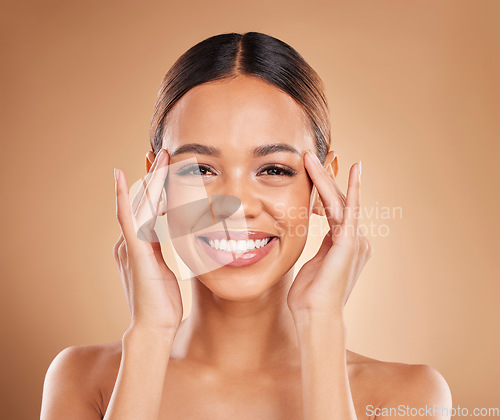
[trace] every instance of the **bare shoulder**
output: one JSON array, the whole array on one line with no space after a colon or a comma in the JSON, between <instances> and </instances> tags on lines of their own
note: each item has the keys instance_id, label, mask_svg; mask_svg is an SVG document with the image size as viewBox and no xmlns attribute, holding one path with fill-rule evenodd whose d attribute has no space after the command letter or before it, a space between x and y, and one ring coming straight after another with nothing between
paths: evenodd
<instances>
[{"instance_id":1,"label":"bare shoulder","mask_svg":"<svg viewBox=\"0 0 500 420\"><path fill-rule=\"evenodd\" d=\"M49 368L47 374L52 371L59 371L66 376L77 377L82 379L85 378L87 384L94 384L102 379L103 375L111 374L114 366L118 370L121 358L121 341L116 342L96 345L77 345L66 348L56 355Z\"/></svg>"},{"instance_id":2,"label":"bare shoulder","mask_svg":"<svg viewBox=\"0 0 500 420\"><path fill-rule=\"evenodd\" d=\"M371 398L372 406L383 408L396 408L402 406L420 409L420 408L438 406L451 408L452 402L450 389L444 377L433 367L423 364L409 364L383 361L371 358L352 352L348 350L348 363L350 376L354 388L367 398ZM426 416L432 418L448 418L445 416L434 416L427 413ZM401 417L401 411L397 414Z\"/></svg>"},{"instance_id":3,"label":"bare shoulder","mask_svg":"<svg viewBox=\"0 0 500 420\"><path fill-rule=\"evenodd\" d=\"M97 345L77 345L66 348L59 352L52 361L46 373L43 390L42 405L42 419L47 419L66 414L65 410L69 410L69 405L71 407L73 418L96 418L101 418L105 390L114 384L121 360L121 341Z\"/></svg>"}]
</instances>

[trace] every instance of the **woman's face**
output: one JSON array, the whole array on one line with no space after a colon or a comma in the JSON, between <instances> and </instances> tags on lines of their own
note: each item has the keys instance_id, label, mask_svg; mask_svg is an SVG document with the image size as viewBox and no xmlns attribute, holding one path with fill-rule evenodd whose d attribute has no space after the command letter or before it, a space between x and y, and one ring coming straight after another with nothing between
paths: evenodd
<instances>
[{"instance_id":1,"label":"woman's face","mask_svg":"<svg viewBox=\"0 0 500 420\"><path fill-rule=\"evenodd\" d=\"M262 295L291 269L303 250L307 237L312 183L304 167L303 154L309 149L315 152L315 145L302 109L291 97L270 84L255 77L239 76L233 79L208 83L195 87L185 94L168 114L163 146L171 155L169 172L166 184L169 233L177 253L201 282L220 298L238 301L250 300Z\"/></svg>"}]
</instances>

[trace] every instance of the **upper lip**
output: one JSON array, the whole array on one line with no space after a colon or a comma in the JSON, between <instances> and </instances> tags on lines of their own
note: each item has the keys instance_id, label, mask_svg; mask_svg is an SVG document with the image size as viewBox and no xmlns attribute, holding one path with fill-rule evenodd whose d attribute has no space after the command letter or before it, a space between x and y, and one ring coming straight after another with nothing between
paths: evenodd
<instances>
[{"instance_id":1,"label":"upper lip","mask_svg":"<svg viewBox=\"0 0 500 420\"><path fill-rule=\"evenodd\" d=\"M278 236L267 232L254 230L230 230L226 231L215 231L200 233L196 236L204 237L210 240L220 239L239 240L246 240L250 239L257 240L276 236Z\"/></svg>"}]
</instances>

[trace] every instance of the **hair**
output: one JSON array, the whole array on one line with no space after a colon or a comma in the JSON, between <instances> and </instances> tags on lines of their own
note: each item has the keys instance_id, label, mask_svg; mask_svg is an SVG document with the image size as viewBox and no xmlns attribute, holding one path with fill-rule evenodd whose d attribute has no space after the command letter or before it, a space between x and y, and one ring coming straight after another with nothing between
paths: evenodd
<instances>
[{"instance_id":1,"label":"hair","mask_svg":"<svg viewBox=\"0 0 500 420\"><path fill-rule=\"evenodd\" d=\"M248 32L243 34L229 33L212 36L196 44L180 56L163 78L155 105L150 128L150 139L152 150L156 155L162 147L164 130L168 113L184 94L196 86L207 82L236 77L240 75L256 76L270 83L289 95L301 106L310 123L311 135L315 138L316 152L322 164L330 147L331 137L331 130L328 106L323 82L315 71L296 50L281 40L259 32Z\"/></svg>"}]
</instances>

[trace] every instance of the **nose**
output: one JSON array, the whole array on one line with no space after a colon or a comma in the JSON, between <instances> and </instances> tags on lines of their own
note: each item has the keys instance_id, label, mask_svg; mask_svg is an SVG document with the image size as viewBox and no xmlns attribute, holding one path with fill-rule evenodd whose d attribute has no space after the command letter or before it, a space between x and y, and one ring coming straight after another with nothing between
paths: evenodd
<instances>
[{"instance_id":1,"label":"nose","mask_svg":"<svg viewBox=\"0 0 500 420\"><path fill-rule=\"evenodd\" d=\"M230 206L223 207L217 209L217 217L229 220L239 220L247 218L256 218L262 211L262 203L255 188L250 181L246 180L239 176L230 176L222 182L214 193L234 197L236 197L241 204L235 212L234 208L229 209Z\"/></svg>"}]
</instances>

